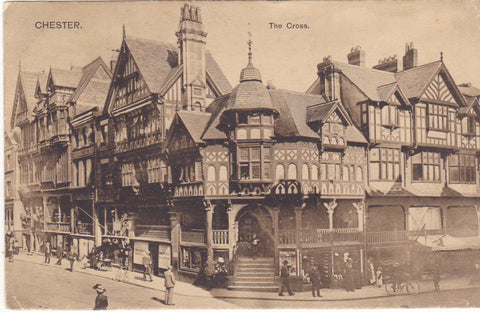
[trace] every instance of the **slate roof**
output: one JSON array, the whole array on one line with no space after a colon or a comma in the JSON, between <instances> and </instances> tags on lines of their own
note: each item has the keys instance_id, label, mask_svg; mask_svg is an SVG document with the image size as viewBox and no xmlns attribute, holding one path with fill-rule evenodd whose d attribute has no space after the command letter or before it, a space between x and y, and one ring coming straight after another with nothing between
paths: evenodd
<instances>
[{"instance_id":1,"label":"slate roof","mask_svg":"<svg viewBox=\"0 0 480 312\"><path fill-rule=\"evenodd\" d=\"M442 61L437 61L435 62L429 63L422 65L403 71L396 73L396 78L399 85L402 90L405 94L407 98L417 98L421 96L424 89L433 77L439 70L442 66Z\"/></svg>"},{"instance_id":2,"label":"slate roof","mask_svg":"<svg viewBox=\"0 0 480 312\"><path fill-rule=\"evenodd\" d=\"M179 67L178 58L178 50L177 45L168 43L145 39L132 37L126 37L125 41L142 75L146 82L149 89L152 93L160 93L166 82L172 77ZM230 92L231 87L228 81L222 72L209 51L206 51L206 69L211 78L220 91L226 93Z\"/></svg>"},{"instance_id":3,"label":"slate roof","mask_svg":"<svg viewBox=\"0 0 480 312\"><path fill-rule=\"evenodd\" d=\"M48 72L42 71L38 76L38 80L37 84L38 84L40 88L40 92L43 93L47 93L47 92Z\"/></svg>"},{"instance_id":4,"label":"slate roof","mask_svg":"<svg viewBox=\"0 0 480 312\"><path fill-rule=\"evenodd\" d=\"M70 70L58 69L52 68L50 72L54 85L57 86L72 88L76 88L78 85L81 79L83 74L82 71L74 70Z\"/></svg>"},{"instance_id":5,"label":"slate roof","mask_svg":"<svg viewBox=\"0 0 480 312\"><path fill-rule=\"evenodd\" d=\"M203 142L202 139L202 135L208 123L211 118L211 114L210 113L191 111L179 111L177 114L187 129L195 143L199 143Z\"/></svg>"},{"instance_id":6,"label":"slate roof","mask_svg":"<svg viewBox=\"0 0 480 312\"><path fill-rule=\"evenodd\" d=\"M392 84L396 82L394 73L353 65L332 61L335 69L340 69L348 78L350 80L369 98L374 101L383 101L383 99L379 92L378 87L387 85Z\"/></svg>"},{"instance_id":7,"label":"slate roof","mask_svg":"<svg viewBox=\"0 0 480 312\"><path fill-rule=\"evenodd\" d=\"M335 106L336 102L329 102L331 103L320 104L322 105L317 105L308 109L307 122L321 121L322 122L326 119L333 106Z\"/></svg>"},{"instance_id":8,"label":"slate roof","mask_svg":"<svg viewBox=\"0 0 480 312\"><path fill-rule=\"evenodd\" d=\"M346 133L345 134L348 142L364 143L368 143L368 142L360 130L353 125L349 125L346 129Z\"/></svg>"},{"instance_id":9,"label":"slate roof","mask_svg":"<svg viewBox=\"0 0 480 312\"><path fill-rule=\"evenodd\" d=\"M389 84L377 87L377 91L380 99L382 100L380 101L385 101L389 98L396 88L397 87L397 83L393 83Z\"/></svg>"},{"instance_id":10,"label":"slate roof","mask_svg":"<svg viewBox=\"0 0 480 312\"><path fill-rule=\"evenodd\" d=\"M480 89L469 84L470 85L459 85L458 88L463 95L467 97L480 97Z\"/></svg>"},{"instance_id":11,"label":"slate roof","mask_svg":"<svg viewBox=\"0 0 480 312\"><path fill-rule=\"evenodd\" d=\"M74 93L70 96L69 102L76 102L87 86L92 79L96 72L99 67L103 67L105 71L110 79L106 80L99 80L96 82L98 85L96 89L100 92L101 85L104 85L104 83L109 84L112 76L110 71L100 56L90 63L83 67L82 72L83 74L79 83ZM98 103L103 106L106 97L106 93L108 93L108 84L105 93L105 99L104 97L102 103Z\"/></svg>"},{"instance_id":12,"label":"slate roof","mask_svg":"<svg viewBox=\"0 0 480 312\"><path fill-rule=\"evenodd\" d=\"M226 134L218 129L218 127L220 124L220 118L225 108L230 97L230 94L228 94L216 99L207 107L206 111L211 113L211 120L207 123L205 132L202 137L202 139L207 140L223 139L227 139Z\"/></svg>"},{"instance_id":13,"label":"slate roof","mask_svg":"<svg viewBox=\"0 0 480 312\"><path fill-rule=\"evenodd\" d=\"M27 114L27 118L30 119L34 116L32 114L38 99L35 98L35 90L36 84L38 77L38 73L22 71L19 71L19 78L25 95ZM21 112L18 107L15 106L12 110L11 124L10 125L13 129L15 124L16 114Z\"/></svg>"},{"instance_id":14,"label":"slate roof","mask_svg":"<svg viewBox=\"0 0 480 312\"><path fill-rule=\"evenodd\" d=\"M252 80L250 81L243 81L236 87L233 90L230 94L227 104L226 110L242 110L263 109L267 109L272 110L274 109L267 89L260 81Z\"/></svg>"}]
</instances>

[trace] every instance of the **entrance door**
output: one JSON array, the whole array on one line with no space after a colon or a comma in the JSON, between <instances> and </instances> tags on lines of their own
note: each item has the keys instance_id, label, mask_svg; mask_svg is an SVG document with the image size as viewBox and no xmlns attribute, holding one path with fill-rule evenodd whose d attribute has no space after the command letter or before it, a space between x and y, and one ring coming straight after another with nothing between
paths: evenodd
<instances>
[{"instance_id":1,"label":"entrance door","mask_svg":"<svg viewBox=\"0 0 480 312\"><path fill-rule=\"evenodd\" d=\"M149 246L149 250L152 257L153 273L153 274L157 276L159 275L158 260L159 251L159 247L157 243L150 243Z\"/></svg>"},{"instance_id":2,"label":"entrance door","mask_svg":"<svg viewBox=\"0 0 480 312\"><path fill-rule=\"evenodd\" d=\"M237 254L252 256L252 245L253 235L256 234L257 238L260 239L260 245L259 250L260 256L270 257L274 255L274 248L273 227L272 220L268 212L263 207L257 206L247 206L238 213L237 220L239 226L238 229Z\"/></svg>"}]
</instances>

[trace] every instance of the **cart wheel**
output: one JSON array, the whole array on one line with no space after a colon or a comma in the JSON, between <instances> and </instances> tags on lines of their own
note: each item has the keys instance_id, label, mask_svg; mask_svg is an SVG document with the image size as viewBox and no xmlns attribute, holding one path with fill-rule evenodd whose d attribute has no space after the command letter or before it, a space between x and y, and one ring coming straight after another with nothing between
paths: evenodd
<instances>
[{"instance_id":1,"label":"cart wheel","mask_svg":"<svg viewBox=\"0 0 480 312\"><path fill-rule=\"evenodd\" d=\"M419 284L415 281L410 281L407 285L406 290L408 294L412 295L416 295L420 292L420 288Z\"/></svg>"}]
</instances>

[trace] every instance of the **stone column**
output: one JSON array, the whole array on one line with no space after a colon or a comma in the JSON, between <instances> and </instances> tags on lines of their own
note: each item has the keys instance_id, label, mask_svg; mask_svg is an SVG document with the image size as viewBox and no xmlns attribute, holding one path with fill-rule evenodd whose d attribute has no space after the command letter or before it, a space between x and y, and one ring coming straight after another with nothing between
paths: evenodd
<instances>
[{"instance_id":1,"label":"stone column","mask_svg":"<svg viewBox=\"0 0 480 312\"><path fill-rule=\"evenodd\" d=\"M213 259L213 237L212 224L214 209L214 207L209 200L205 200L204 203L206 215L206 235L207 255L207 259Z\"/></svg>"},{"instance_id":2,"label":"stone column","mask_svg":"<svg viewBox=\"0 0 480 312\"><path fill-rule=\"evenodd\" d=\"M328 202L324 202L323 204L327 210L329 217L329 229L332 230L333 230L333 215L335 208L339 205L336 203L336 199L331 200L333 201Z\"/></svg>"},{"instance_id":3,"label":"stone column","mask_svg":"<svg viewBox=\"0 0 480 312\"><path fill-rule=\"evenodd\" d=\"M229 260L230 264L233 260L234 252L234 250L236 243L235 230L236 232L235 226L235 222L232 207L231 201L229 201L227 205L228 229L228 236L229 256Z\"/></svg>"}]
</instances>

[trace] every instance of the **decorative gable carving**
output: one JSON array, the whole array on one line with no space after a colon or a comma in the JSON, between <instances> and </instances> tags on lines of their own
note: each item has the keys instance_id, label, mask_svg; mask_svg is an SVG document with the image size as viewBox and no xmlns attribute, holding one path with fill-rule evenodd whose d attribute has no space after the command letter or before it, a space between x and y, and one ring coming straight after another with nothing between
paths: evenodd
<instances>
[{"instance_id":1,"label":"decorative gable carving","mask_svg":"<svg viewBox=\"0 0 480 312\"><path fill-rule=\"evenodd\" d=\"M438 101L456 103L444 79L439 72L424 92L423 97L434 100Z\"/></svg>"}]
</instances>

